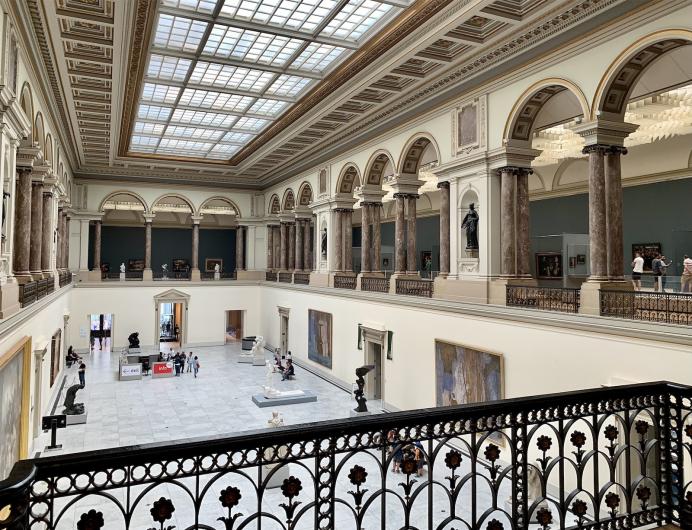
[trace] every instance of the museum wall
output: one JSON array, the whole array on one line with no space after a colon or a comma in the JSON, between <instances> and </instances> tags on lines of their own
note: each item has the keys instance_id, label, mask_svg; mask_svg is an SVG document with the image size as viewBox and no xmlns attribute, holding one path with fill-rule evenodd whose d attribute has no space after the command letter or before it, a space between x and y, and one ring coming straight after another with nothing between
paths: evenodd
<instances>
[{"instance_id":1,"label":"museum wall","mask_svg":"<svg viewBox=\"0 0 692 530\"><path fill-rule=\"evenodd\" d=\"M364 352L357 349L358 323L393 332L392 360L383 360L384 399L388 404L400 409L436 406L435 365L435 338L503 356L505 397L509 398L597 387L603 385L662 380L692 384L692 347L639 339L623 334L608 334L573 330L566 328L523 323L506 318L479 317L424 307L425 301L417 300L410 306L371 301L361 294L346 297L323 289L320 293L265 285L261 289L261 331L270 345L278 345L280 329L278 307L289 309L289 348L299 361L350 386L355 380L354 369L365 363ZM308 309L331 313L333 322L332 343L332 368L328 369L308 359ZM296 374L300 382L300 368Z\"/></svg>"},{"instance_id":2,"label":"museum wall","mask_svg":"<svg viewBox=\"0 0 692 530\"><path fill-rule=\"evenodd\" d=\"M88 347L88 315L113 313L113 347L117 349L128 346L127 337L134 331L140 332L140 341L143 347L158 345L157 325L154 296L173 290L190 296L187 314L187 341L189 345L223 345L227 310L244 310L244 335L259 334L259 294L257 285L192 285L188 282L167 282L163 285L138 285L130 288L120 285L81 284L75 288L72 297L71 310L75 323L70 329L69 339L77 350L86 351Z\"/></svg>"},{"instance_id":3,"label":"museum wall","mask_svg":"<svg viewBox=\"0 0 692 530\"><path fill-rule=\"evenodd\" d=\"M623 188L623 215L625 274L630 272L630 258L632 254L632 245L639 243L660 243L663 253L673 262L668 275L681 275L683 254L692 255L692 218L684 212L690 212L690 198L692 194L692 178ZM532 237L566 233L579 234L588 234L588 194L580 194L562 197L530 201L530 232Z\"/></svg>"},{"instance_id":4,"label":"museum wall","mask_svg":"<svg viewBox=\"0 0 692 530\"><path fill-rule=\"evenodd\" d=\"M102 226L101 264L108 263L114 273L123 262L127 265L129 259L143 259L145 243L144 238L145 227ZM192 228L159 228L155 226L152 229L152 266L154 271L160 271L162 264L167 263L171 272L173 259L187 259L191 264L192 242ZM199 235L199 267L203 272L206 258L223 258L223 270L232 272L235 268L236 231L232 229L206 229L200 226ZM93 268L93 245L89 247L89 269ZM90 228L90 241L93 241L93 224Z\"/></svg>"}]
</instances>

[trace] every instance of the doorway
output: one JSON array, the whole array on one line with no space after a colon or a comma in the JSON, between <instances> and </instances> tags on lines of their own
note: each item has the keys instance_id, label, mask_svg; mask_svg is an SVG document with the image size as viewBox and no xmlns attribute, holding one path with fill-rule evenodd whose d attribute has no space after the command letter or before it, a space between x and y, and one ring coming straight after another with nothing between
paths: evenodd
<instances>
[{"instance_id":1,"label":"doorway","mask_svg":"<svg viewBox=\"0 0 692 530\"><path fill-rule=\"evenodd\" d=\"M32 436L34 440L41 434L42 405L43 369L43 364L45 356L47 352L47 347L45 347L41 350L34 350L34 371L33 380L34 390L32 394L31 412L33 429Z\"/></svg>"},{"instance_id":2,"label":"doorway","mask_svg":"<svg viewBox=\"0 0 692 530\"><path fill-rule=\"evenodd\" d=\"M110 353L112 346L112 334L113 314L91 314L89 317L89 349L90 353Z\"/></svg>"},{"instance_id":3,"label":"doorway","mask_svg":"<svg viewBox=\"0 0 692 530\"><path fill-rule=\"evenodd\" d=\"M225 344L233 343L239 340L243 337L243 320L242 315L243 311L239 310L227 310L226 313L225 339L224 340Z\"/></svg>"},{"instance_id":4,"label":"doorway","mask_svg":"<svg viewBox=\"0 0 692 530\"><path fill-rule=\"evenodd\" d=\"M279 307L280 327L280 342L279 346L281 355L285 356L288 352L289 346L289 317L290 309L282 307Z\"/></svg>"},{"instance_id":5,"label":"doorway","mask_svg":"<svg viewBox=\"0 0 692 530\"><path fill-rule=\"evenodd\" d=\"M375 365L375 368L368 373L366 377L366 397L371 400L382 400L382 345L378 343L369 341L365 343L367 344L366 358L366 365Z\"/></svg>"},{"instance_id":6,"label":"doorway","mask_svg":"<svg viewBox=\"0 0 692 530\"><path fill-rule=\"evenodd\" d=\"M166 351L162 348L179 348L181 345L181 336L183 313L183 304L180 302L161 302L159 305L159 342L161 345L161 351Z\"/></svg>"}]
</instances>

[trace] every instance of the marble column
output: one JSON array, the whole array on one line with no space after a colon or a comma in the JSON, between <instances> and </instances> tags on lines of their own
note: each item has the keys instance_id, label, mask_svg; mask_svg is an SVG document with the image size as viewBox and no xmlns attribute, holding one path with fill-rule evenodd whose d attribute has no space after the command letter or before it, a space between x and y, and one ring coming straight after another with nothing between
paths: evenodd
<instances>
[{"instance_id":1,"label":"marble column","mask_svg":"<svg viewBox=\"0 0 692 530\"><path fill-rule=\"evenodd\" d=\"M405 207L404 203L405 195L401 194L395 194L396 207L395 230L395 273L406 273L406 250L404 241L405 237Z\"/></svg>"},{"instance_id":2,"label":"marble column","mask_svg":"<svg viewBox=\"0 0 692 530\"><path fill-rule=\"evenodd\" d=\"M145 249L144 264L145 270L151 270L151 259L152 237L152 219L145 219ZM194 255L193 257L193 268L195 268L197 264L194 261ZM193 233L193 240L194 238L194 231ZM194 248L194 242L193 244L193 250Z\"/></svg>"},{"instance_id":3,"label":"marble column","mask_svg":"<svg viewBox=\"0 0 692 530\"><path fill-rule=\"evenodd\" d=\"M347 272L353 272L352 245L352 222L353 210L348 209L343 212L344 223L343 227L344 233L343 232L344 244L344 270Z\"/></svg>"},{"instance_id":4,"label":"marble column","mask_svg":"<svg viewBox=\"0 0 692 530\"><path fill-rule=\"evenodd\" d=\"M519 168L516 173L516 235L517 239L516 244L517 275L524 277L530 277L531 273L530 264L530 237L529 214L529 187L528 178L532 171L527 168Z\"/></svg>"},{"instance_id":5,"label":"marble column","mask_svg":"<svg viewBox=\"0 0 692 530\"><path fill-rule=\"evenodd\" d=\"M372 207L370 203L361 202L361 264L362 262L361 272L368 272L372 271L371 258L370 217L370 213Z\"/></svg>"},{"instance_id":6,"label":"marble column","mask_svg":"<svg viewBox=\"0 0 692 530\"><path fill-rule=\"evenodd\" d=\"M296 226L295 222L288 223L288 269L292 271L295 269L295 261L296 231Z\"/></svg>"},{"instance_id":7,"label":"marble column","mask_svg":"<svg viewBox=\"0 0 692 530\"><path fill-rule=\"evenodd\" d=\"M607 258L606 211L604 160L604 155L608 148L602 145L592 145L584 148L583 152L589 154L589 237L591 274L589 278L590 281L601 281L606 280L608 275Z\"/></svg>"},{"instance_id":8,"label":"marble column","mask_svg":"<svg viewBox=\"0 0 692 530\"><path fill-rule=\"evenodd\" d=\"M280 227L280 269L284 271L288 269L288 261L287 244L288 230L286 222L281 222Z\"/></svg>"},{"instance_id":9,"label":"marble column","mask_svg":"<svg viewBox=\"0 0 692 530\"><path fill-rule=\"evenodd\" d=\"M32 181L31 198L31 209L30 254L30 262L29 267L34 279L40 279L43 277L42 272L41 253L42 247L43 212L43 193L44 187L42 181Z\"/></svg>"},{"instance_id":10,"label":"marble column","mask_svg":"<svg viewBox=\"0 0 692 530\"><path fill-rule=\"evenodd\" d=\"M304 271L310 271L311 269L310 253L311 233L311 223L310 219L306 219L303 223L303 268Z\"/></svg>"},{"instance_id":11,"label":"marble column","mask_svg":"<svg viewBox=\"0 0 692 530\"><path fill-rule=\"evenodd\" d=\"M407 271L411 274L415 274L417 271L416 258L416 201L418 197L417 195L410 195L408 196L407 243Z\"/></svg>"},{"instance_id":12,"label":"marble column","mask_svg":"<svg viewBox=\"0 0 692 530\"><path fill-rule=\"evenodd\" d=\"M268 225L266 229L267 235L267 246L266 267L268 270L273 268L274 254L273 249L274 243L273 238L274 230L272 225Z\"/></svg>"},{"instance_id":13,"label":"marble column","mask_svg":"<svg viewBox=\"0 0 692 530\"><path fill-rule=\"evenodd\" d=\"M445 277L449 275L450 269L450 182L440 182L437 186L440 190L440 272L440 276Z\"/></svg>"},{"instance_id":14,"label":"marble column","mask_svg":"<svg viewBox=\"0 0 692 530\"><path fill-rule=\"evenodd\" d=\"M15 196L15 207L13 261L14 275L19 278L20 283L30 281L31 277L29 273L30 257L31 211L32 194L31 183L31 174L32 172L30 168L17 168L17 178Z\"/></svg>"},{"instance_id":15,"label":"marble column","mask_svg":"<svg viewBox=\"0 0 692 530\"><path fill-rule=\"evenodd\" d=\"M101 251L102 229L102 222L98 220L94 222L94 231L93 254L93 271L100 271L101 259Z\"/></svg>"},{"instance_id":16,"label":"marble column","mask_svg":"<svg viewBox=\"0 0 692 530\"><path fill-rule=\"evenodd\" d=\"M236 271L240 271L245 270L244 263L244 227L239 225L236 229L236 248L235 265Z\"/></svg>"},{"instance_id":17,"label":"marble column","mask_svg":"<svg viewBox=\"0 0 692 530\"><path fill-rule=\"evenodd\" d=\"M62 251L63 229L63 213L62 209L58 209L56 219L55 233L56 235L56 269L58 270L62 268Z\"/></svg>"},{"instance_id":18,"label":"marble column","mask_svg":"<svg viewBox=\"0 0 692 530\"><path fill-rule=\"evenodd\" d=\"M273 226L273 269L278 270L281 266L281 230L280 225Z\"/></svg>"},{"instance_id":19,"label":"marble column","mask_svg":"<svg viewBox=\"0 0 692 530\"><path fill-rule=\"evenodd\" d=\"M339 272L343 271L343 242L342 238L343 230L343 220L342 222L343 215L342 210L336 209L334 212L334 225L335 223L333 252L334 260L334 271Z\"/></svg>"},{"instance_id":20,"label":"marble column","mask_svg":"<svg viewBox=\"0 0 692 530\"><path fill-rule=\"evenodd\" d=\"M516 180L514 168L510 167L500 168L501 180L501 247L502 263L501 274L506 277L511 277L516 275L516 239L515 210Z\"/></svg>"},{"instance_id":21,"label":"marble column","mask_svg":"<svg viewBox=\"0 0 692 530\"><path fill-rule=\"evenodd\" d=\"M372 238L373 252L371 268L373 272L377 272L381 271L381 266L382 262L381 255L381 213L382 205L379 203L373 203L371 207L371 216L373 231Z\"/></svg>"},{"instance_id":22,"label":"marble column","mask_svg":"<svg viewBox=\"0 0 692 530\"><path fill-rule=\"evenodd\" d=\"M613 146L605 153L605 185L607 252L607 265L608 277L612 280L624 280L623 232L623 211L621 169L621 155L627 155L627 149L623 147Z\"/></svg>"},{"instance_id":23,"label":"marble column","mask_svg":"<svg viewBox=\"0 0 692 530\"><path fill-rule=\"evenodd\" d=\"M303 259L304 257L303 252L304 240L303 242L304 232L303 228L305 223L304 219L296 219L295 232L296 233L295 240L295 269L299 271L303 270Z\"/></svg>"},{"instance_id":24,"label":"marble column","mask_svg":"<svg viewBox=\"0 0 692 530\"><path fill-rule=\"evenodd\" d=\"M53 235L52 225L53 197L53 193L50 191L44 191L42 199L42 237L41 260L41 270L47 277L53 273L51 259L51 247Z\"/></svg>"}]
</instances>

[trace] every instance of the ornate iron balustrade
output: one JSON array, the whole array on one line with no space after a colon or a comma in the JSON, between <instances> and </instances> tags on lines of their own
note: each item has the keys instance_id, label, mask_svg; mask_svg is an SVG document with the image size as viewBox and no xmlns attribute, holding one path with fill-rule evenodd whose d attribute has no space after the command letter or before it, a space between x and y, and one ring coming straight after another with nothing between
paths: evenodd
<instances>
[{"instance_id":1,"label":"ornate iron balustrade","mask_svg":"<svg viewBox=\"0 0 692 530\"><path fill-rule=\"evenodd\" d=\"M127 271L126 270L125 275L126 280L142 280L143 278L143 271Z\"/></svg>"},{"instance_id":2,"label":"ornate iron balustrade","mask_svg":"<svg viewBox=\"0 0 692 530\"><path fill-rule=\"evenodd\" d=\"M61 288L71 283L72 281L72 273L69 271L62 271L64 272L59 272L59 287Z\"/></svg>"},{"instance_id":3,"label":"ornate iron balustrade","mask_svg":"<svg viewBox=\"0 0 692 530\"><path fill-rule=\"evenodd\" d=\"M692 325L692 294L655 292L645 292L606 290L600 290L600 311L602 316L606 316L653 322L687 325Z\"/></svg>"},{"instance_id":4,"label":"ornate iron balustrade","mask_svg":"<svg viewBox=\"0 0 692 530\"><path fill-rule=\"evenodd\" d=\"M114 272L111 271L107 272L102 272L101 276L102 280L119 280L120 276L120 272Z\"/></svg>"},{"instance_id":5,"label":"ornate iron balustrade","mask_svg":"<svg viewBox=\"0 0 692 530\"><path fill-rule=\"evenodd\" d=\"M47 279L42 279L37 281L37 299L39 300L43 298L47 295L47 291L48 287L47 283Z\"/></svg>"},{"instance_id":6,"label":"ornate iron balustrade","mask_svg":"<svg viewBox=\"0 0 692 530\"><path fill-rule=\"evenodd\" d=\"M200 274L200 278L203 282L204 281L214 280L214 272L201 271Z\"/></svg>"},{"instance_id":7,"label":"ornate iron balustrade","mask_svg":"<svg viewBox=\"0 0 692 530\"><path fill-rule=\"evenodd\" d=\"M160 280L190 280L190 271L169 271L165 272L161 271L153 271L152 276L153 280L159 281Z\"/></svg>"},{"instance_id":8,"label":"ornate iron balustrade","mask_svg":"<svg viewBox=\"0 0 692 530\"><path fill-rule=\"evenodd\" d=\"M389 279L382 277L361 277L361 290L364 291L374 292L389 293Z\"/></svg>"},{"instance_id":9,"label":"ornate iron balustrade","mask_svg":"<svg viewBox=\"0 0 692 530\"><path fill-rule=\"evenodd\" d=\"M278 277L279 282L284 283L292 283L293 275L292 273L288 272L279 272Z\"/></svg>"},{"instance_id":10,"label":"ornate iron balustrade","mask_svg":"<svg viewBox=\"0 0 692 530\"><path fill-rule=\"evenodd\" d=\"M52 294L55 290L55 284L54 277L50 276L46 278L47 284L47 294Z\"/></svg>"},{"instance_id":11,"label":"ornate iron balustrade","mask_svg":"<svg viewBox=\"0 0 692 530\"><path fill-rule=\"evenodd\" d=\"M265 277L266 281L271 281L276 282L277 280L277 273L272 271L266 271L266 275Z\"/></svg>"},{"instance_id":12,"label":"ornate iron balustrade","mask_svg":"<svg viewBox=\"0 0 692 530\"><path fill-rule=\"evenodd\" d=\"M310 277L310 273L304 272L295 272L294 275L294 284L307 285L309 285Z\"/></svg>"},{"instance_id":13,"label":"ornate iron balustrade","mask_svg":"<svg viewBox=\"0 0 692 530\"><path fill-rule=\"evenodd\" d=\"M431 298L433 293L433 281L429 280L401 279L396 279L396 294L419 296Z\"/></svg>"},{"instance_id":14,"label":"ornate iron balustrade","mask_svg":"<svg viewBox=\"0 0 692 530\"><path fill-rule=\"evenodd\" d=\"M521 530L540 528L617 529L669 524L690 528L688 517L692 503L692 482L687 474L692 464L692 387L661 382L345 419L250 432L227 437L128 447L29 460L17 463L6 481L0 483L0 524L13 530L41 528L61 529L142 528L218 529L271 528L357 529L366 528Z\"/></svg>"},{"instance_id":15,"label":"ornate iron balustrade","mask_svg":"<svg viewBox=\"0 0 692 530\"><path fill-rule=\"evenodd\" d=\"M219 280L231 280L236 279L236 271L230 272L219 272ZM202 271L200 274L201 280L206 281L215 280L215 273L213 272Z\"/></svg>"},{"instance_id":16,"label":"ornate iron balustrade","mask_svg":"<svg viewBox=\"0 0 692 530\"><path fill-rule=\"evenodd\" d=\"M237 279L237 271L233 271L229 272L221 272L219 277L223 280L233 280Z\"/></svg>"},{"instance_id":17,"label":"ornate iron balustrade","mask_svg":"<svg viewBox=\"0 0 692 530\"><path fill-rule=\"evenodd\" d=\"M357 283L357 277L353 275L334 275L334 288L348 289L355 290Z\"/></svg>"},{"instance_id":18,"label":"ornate iron balustrade","mask_svg":"<svg viewBox=\"0 0 692 530\"><path fill-rule=\"evenodd\" d=\"M24 284L20 285L19 290L19 302L21 307L25 307L37 301L38 297L38 282L32 281Z\"/></svg>"},{"instance_id":19,"label":"ornate iron balustrade","mask_svg":"<svg viewBox=\"0 0 692 530\"><path fill-rule=\"evenodd\" d=\"M557 311L569 313L578 313L580 304L580 289L568 288L542 287L529 286L507 285L506 290L506 305L514 307L525 307L533 309L544 310Z\"/></svg>"}]
</instances>

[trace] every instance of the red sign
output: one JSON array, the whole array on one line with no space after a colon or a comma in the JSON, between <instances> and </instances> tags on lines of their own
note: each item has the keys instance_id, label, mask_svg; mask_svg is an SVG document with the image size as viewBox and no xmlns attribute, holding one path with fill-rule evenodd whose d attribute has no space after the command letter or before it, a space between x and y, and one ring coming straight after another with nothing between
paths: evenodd
<instances>
[{"instance_id":1,"label":"red sign","mask_svg":"<svg viewBox=\"0 0 692 530\"><path fill-rule=\"evenodd\" d=\"M153 363L153 375L167 375L173 373L173 362L162 362L160 363Z\"/></svg>"}]
</instances>

